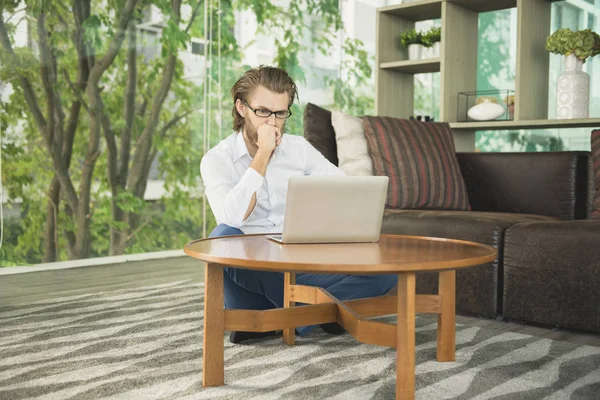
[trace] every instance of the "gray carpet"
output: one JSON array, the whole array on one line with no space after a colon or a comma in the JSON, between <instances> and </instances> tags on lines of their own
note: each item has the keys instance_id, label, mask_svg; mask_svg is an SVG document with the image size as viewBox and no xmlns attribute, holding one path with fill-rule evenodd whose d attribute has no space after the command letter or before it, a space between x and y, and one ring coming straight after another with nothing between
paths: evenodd
<instances>
[{"instance_id":1,"label":"gray carpet","mask_svg":"<svg viewBox=\"0 0 600 400\"><path fill-rule=\"evenodd\" d=\"M187 281L136 289L85 295L11 306L0 306L0 399L296 399L393 399L395 387L395 353L393 349L357 343L350 335L330 336L317 329L309 337L297 338L297 345L291 348L284 345L280 338L247 345L232 345L226 340L225 365L226 386L204 390L201 385L202 325L203 286ZM457 398L462 399L600 399L600 348L477 327L457 326L457 362L439 363L435 361L436 327L433 318L417 317L416 398L423 399Z\"/></svg>"}]
</instances>

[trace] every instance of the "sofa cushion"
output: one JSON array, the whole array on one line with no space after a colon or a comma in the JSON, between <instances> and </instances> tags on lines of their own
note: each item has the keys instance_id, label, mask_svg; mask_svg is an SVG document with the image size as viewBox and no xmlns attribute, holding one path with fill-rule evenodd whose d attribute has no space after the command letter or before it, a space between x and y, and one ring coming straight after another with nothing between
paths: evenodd
<instances>
[{"instance_id":1,"label":"sofa cushion","mask_svg":"<svg viewBox=\"0 0 600 400\"><path fill-rule=\"evenodd\" d=\"M493 222L505 228L514 224L524 222L540 222L557 221L559 218L534 214L524 214L500 212L453 211L445 210L409 210L387 209L384 212L384 218L399 217L407 220L421 220L431 222L432 220L447 221L468 221L476 223L479 222ZM411 226L405 226L404 229L410 230Z\"/></svg>"},{"instance_id":2,"label":"sofa cushion","mask_svg":"<svg viewBox=\"0 0 600 400\"><path fill-rule=\"evenodd\" d=\"M494 246L498 251L500 258L488 264L457 270L456 311L462 314L473 314L492 318L502 313L502 256L505 229L520 222L541 221L556 221L556 218L536 215L505 213L461 211L405 210L393 210L387 209L384 214L382 233L421 236L431 236L472 241ZM417 292L422 293L437 293L437 273L417 273Z\"/></svg>"},{"instance_id":3,"label":"sofa cushion","mask_svg":"<svg viewBox=\"0 0 600 400\"><path fill-rule=\"evenodd\" d=\"M367 140L373 164L375 175L390 177L387 204L388 208L407 209L469 210L468 194L457 162L452 132L447 123L433 123L387 117L371 117L367 116L363 118Z\"/></svg>"},{"instance_id":4,"label":"sofa cushion","mask_svg":"<svg viewBox=\"0 0 600 400\"><path fill-rule=\"evenodd\" d=\"M600 246L600 220L578 220L572 221L523 223L509 227L505 235L504 260L504 315L507 319L600 333Z\"/></svg>"},{"instance_id":5,"label":"sofa cushion","mask_svg":"<svg viewBox=\"0 0 600 400\"><path fill-rule=\"evenodd\" d=\"M590 199L590 190L593 182L590 151L569 151L565 152L486 153L457 153L457 157L468 193L470 206L473 211L489 211L522 214L546 215L564 220L583 219L589 215Z\"/></svg>"},{"instance_id":6,"label":"sofa cushion","mask_svg":"<svg viewBox=\"0 0 600 400\"><path fill-rule=\"evenodd\" d=\"M331 122L331 112L325 109L311 103L307 103L304 112L303 120L304 126L304 137L326 158L332 163L337 166L338 164L337 149L334 129Z\"/></svg>"},{"instance_id":7,"label":"sofa cushion","mask_svg":"<svg viewBox=\"0 0 600 400\"><path fill-rule=\"evenodd\" d=\"M595 198L593 203L593 207L591 215L591 219L600 219L600 130L593 130L591 137L591 146L593 166L594 170L595 190Z\"/></svg>"},{"instance_id":8,"label":"sofa cushion","mask_svg":"<svg viewBox=\"0 0 600 400\"><path fill-rule=\"evenodd\" d=\"M337 154L339 162L339 168L343 170L348 176L369 176L373 175L373 164L369 152L364 130L363 122L361 118L356 117L337 111L332 111L332 124L335 132L335 136L337 147Z\"/></svg>"}]
</instances>

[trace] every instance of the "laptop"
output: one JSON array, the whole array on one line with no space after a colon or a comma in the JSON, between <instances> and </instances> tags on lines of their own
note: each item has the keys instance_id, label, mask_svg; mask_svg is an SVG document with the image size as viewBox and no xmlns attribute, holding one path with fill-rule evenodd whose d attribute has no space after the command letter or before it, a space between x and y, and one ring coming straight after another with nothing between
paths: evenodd
<instances>
[{"instance_id":1,"label":"laptop","mask_svg":"<svg viewBox=\"0 0 600 400\"><path fill-rule=\"evenodd\" d=\"M356 243L377 242L379 238L386 199L389 178L385 176L297 176L289 178L283 231L282 235L266 235L267 238L283 243Z\"/></svg>"}]
</instances>

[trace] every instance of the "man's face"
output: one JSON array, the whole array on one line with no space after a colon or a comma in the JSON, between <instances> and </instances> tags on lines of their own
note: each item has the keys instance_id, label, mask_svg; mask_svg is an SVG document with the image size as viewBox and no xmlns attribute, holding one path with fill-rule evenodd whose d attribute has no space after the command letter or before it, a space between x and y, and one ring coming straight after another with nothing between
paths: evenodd
<instances>
[{"instance_id":1,"label":"man's face","mask_svg":"<svg viewBox=\"0 0 600 400\"><path fill-rule=\"evenodd\" d=\"M275 93L259 85L250 96L247 102L250 107L256 111L260 109L274 112L288 110L288 93ZM259 117L247 106L238 99L236 106L241 112L245 119L243 128L244 132L251 143L256 144L258 137L257 128L264 123L278 127L282 133L286 119L277 118L274 113L267 117Z\"/></svg>"}]
</instances>

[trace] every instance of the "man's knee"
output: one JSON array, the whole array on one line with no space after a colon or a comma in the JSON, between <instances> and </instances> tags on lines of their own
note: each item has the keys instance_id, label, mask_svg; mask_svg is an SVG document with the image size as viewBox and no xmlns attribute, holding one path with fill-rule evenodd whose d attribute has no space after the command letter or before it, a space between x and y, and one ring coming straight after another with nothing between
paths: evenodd
<instances>
[{"instance_id":1,"label":"man's knee","mask_svg":"<svg viewBox=\"0 0 600 400\"><path fill-rule=\"evenodd\" d=\"M380 292L386 293L392 289L397 286L397 275L391 275L385 274L387 275L370 275L367 279L368 283L378 288Z\"/></svg>"},{"instance_id":2,"label":"man's knee","mask_svg":"<svg viewBox=\"0 0 600 400\"><path fill-rule=\"evenodd\" d=\"M218 224L220 225L216 226L210 234L209 237L217 237L224 236L237 235L244 234L241 230L230 226L225 224Z\"/></svg>"}]
</instances>

